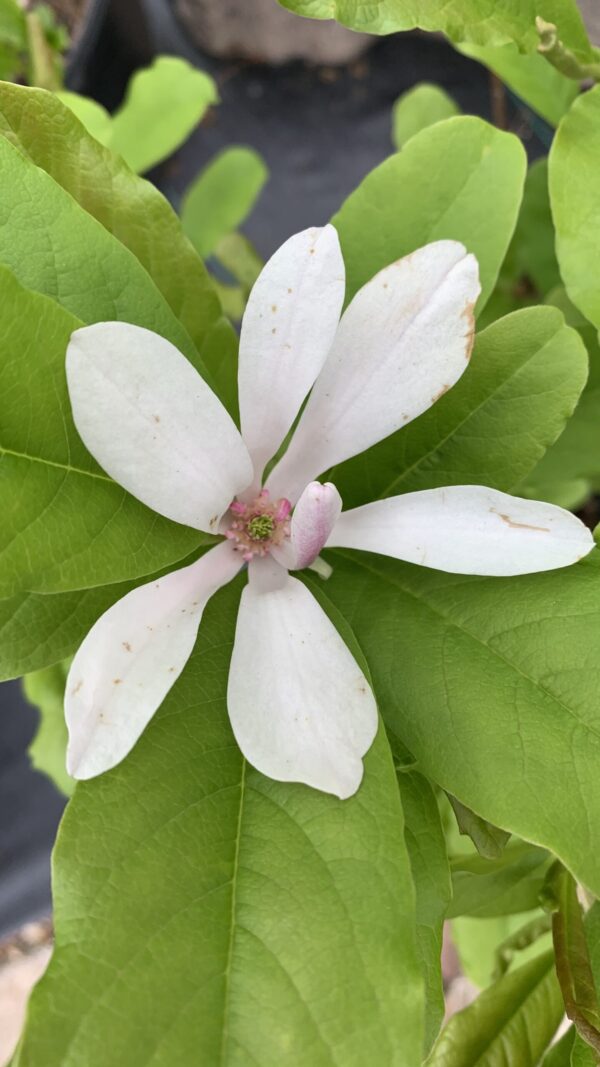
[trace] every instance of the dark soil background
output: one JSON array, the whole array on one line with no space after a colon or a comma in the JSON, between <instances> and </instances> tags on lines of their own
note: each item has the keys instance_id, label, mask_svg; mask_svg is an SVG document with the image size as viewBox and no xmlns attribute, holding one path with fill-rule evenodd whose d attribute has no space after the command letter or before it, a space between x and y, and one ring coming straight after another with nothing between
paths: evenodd
<instances>
[{"instance_id":1,"label":"dark soil background","mask_svg":"<svg viewBox=\"0 0 600 1067\"><path fill-rule=\"evenodd\" d=\"M184 55L212 74L218 83L221 100L176 156L151 176L176 206L193 176L219 149L232 144L247 144L262 153L271 171L271 179L245 230L265 258L290 234L306 226L323 224L364 176L390 153L391 108L398 95L419 81L433 81L443 86L467 112L491 118L493 85L485 69L458 54L439 37L410 34L378 39L365 56L342 68L292 63L276 68L244 61L219 60L193 52L163 0L124 0L98 1L94 34L88 34L83 51L75 49L68 69L71 87L95 97L112 109L119 103L131 72L159 52ZM22 700L19 683L0 685L0 935L50 911L50 853L64 801L45 777L32 770L25 750L36 729L37 713ZM546 152L551 132L516 100L508 96L494 114L523 138L531 158ZM52 0L66 11L85 6L84 0Z\"/></svg>"}]
</instances>

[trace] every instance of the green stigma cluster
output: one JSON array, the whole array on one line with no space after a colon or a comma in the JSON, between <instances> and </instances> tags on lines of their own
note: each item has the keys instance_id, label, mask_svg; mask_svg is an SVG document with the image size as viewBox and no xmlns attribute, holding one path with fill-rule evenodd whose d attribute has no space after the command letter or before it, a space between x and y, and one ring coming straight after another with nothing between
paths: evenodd
<instances>
[{"instance_id":1,"label":"green stigma cluster","mask_svg":"<svg viewBox=\"0 0 600 1067\"><path fill-rule=\"evenodd\" d=\"M270 515L262 514L254 517L247 523L247 530L251 539L259 541L268 540L273 534L275 526L274 520Z\"/></svg>"}]
</instances>

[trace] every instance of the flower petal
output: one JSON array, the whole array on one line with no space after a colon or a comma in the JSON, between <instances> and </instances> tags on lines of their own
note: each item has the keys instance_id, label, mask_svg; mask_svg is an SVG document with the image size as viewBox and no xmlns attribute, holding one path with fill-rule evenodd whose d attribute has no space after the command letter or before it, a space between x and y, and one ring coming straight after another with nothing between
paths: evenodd
<instances>
[{"instance_id":1,"label":"flower petal","mask_svg":"<svg viewBox=\"0 0 600 1067\"><path fill-rule=\"evenodd\" d=\"M251 581L242 594L229 677L228 708L235 737L246 759L261 772L280 781L299 781L344 799L356 792L363 775L362 759L376 735L378 722L376 706L370 686L337 631L308 589L298 580L289 576L284 586L265 593Z\"/></svg>"},{"instance_id":2,"label":"flower petal","mask_svg":"<svg viewBox=\"0 0 600 1067\"><path fill-rule=\"evenodd\" d=\"M365 450L424 412L459 379L467 366L473 342L473 306L480 291L478 264L459 242L443 240L429 244L381 271L357 293L343 316L329 356L314 387L289 448L266 482L274 496L284 495L294 503L305 484L325 470Z\"/></svg>"},{"instance_id":3,"label":"flower petal","mask_svg":"<svg viewBox=\"0 0 600 1067\"><path fill-rule=\"evenodd\" d=\"M67 350L67 377L75 424L87 448L107 473L150 508L174 521L210 532L216 532L220 518L235 495L248 486L252 478L251 461L236 426L216 396L184 356L171 343L151 331L126 323L106 322L74 331Z\"/></svg>"},{"instance_id":4,"label":"flower petal","mask_svg":"<svg viewBox=\"0 0 600 1067\"><path fill-rule=\"evenodd\" d=\"M339 492L332 483L310 482L300 497L292 515L290 539L277 548L272 549L272 554L281 564L289 569L302 569L312 564L325 545L341 513L342 501Z\"/></svg>"},{"instance_id":5,"label":"flower petal","mask_svg":"<svg viewBox=\"0 0 600 1067\"><path fill-rule=\"evenodd\" d=\"M486 487L467 485L421 491L374 502L342 514L328 542L329 547L338 546L374 552L452 573L505 576L546 571L570 565L589 553L594 546L592 534L576 516L552 504L518 498Z\"/></svg>"},{"instance_id":6,"label":"flower petal","mask_svg":"<svg viewBox=\"0 0 600 1067\"><path fill-rule=\"evenodd\" d=\"M65 697L65 711L69 734L67 770L75 778L88 779L118 764L129 752L183 669L192 651L204 607L212 594L235 576L243 564L242 557L224 542L208 552L193 564L137 588L116 603L95 623L76 654L68 676Z\"/></svg>"},{"instance_id":7,"label":"flower petal","mask_svg":"<svg viewBox=\"0 0 600 1067\"><path fill-rule=\"evenodd\" d=\"M238 379L242 435L254 460L256 477L259 481L266 462L274 455L284 439L326 358L337 329L345 293L345 271L337 233L332 225L321 228L311 228L293 236L268 261L252 290L244 316L241 330Z\"/></svg>"}]
</instances>

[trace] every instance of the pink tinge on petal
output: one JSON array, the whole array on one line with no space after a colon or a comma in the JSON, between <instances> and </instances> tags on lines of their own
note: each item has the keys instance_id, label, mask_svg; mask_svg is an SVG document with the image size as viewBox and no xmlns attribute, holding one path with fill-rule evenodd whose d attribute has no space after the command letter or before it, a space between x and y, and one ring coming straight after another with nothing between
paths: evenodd
<instances>
[{"instance_id":1,"label":"pink tinge on petal","mask_svg":"<svg viewBox=\"0 0 600 1067\"><path fill-rule=\"evenodd\" d=\"M294 556L293 569L302 569L310 565L317 557L327 542L341 512L342 501L339 493L333 483L310 482L300 497L293 514L291 524L291 545Z\"/></svg>"}]
</instances>

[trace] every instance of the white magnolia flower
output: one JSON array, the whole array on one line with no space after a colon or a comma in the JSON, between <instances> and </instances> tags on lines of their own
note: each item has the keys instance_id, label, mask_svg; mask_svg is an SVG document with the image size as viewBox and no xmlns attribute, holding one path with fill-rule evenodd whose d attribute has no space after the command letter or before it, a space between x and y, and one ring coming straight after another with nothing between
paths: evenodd
<instances>
[{"instance_id":1,"label":"white magnolia flower","mask_svg":"<svg viewBox=\"0 0 600 1067\"><path fill-rule=\"evenodd\" d=\"M173 344L147 330L123 323L101 323L75 331L67 351L67 378L76 426L87 447L108 474L161 516L225 538L196 562L129 592L96 622L74 658L67 684L68 770L84 780L106 770L125 758L182 670L191 653L204 607L211 596L248 564L248 583L242 592L226 697L234 734L245 757L262 772L276 779L300 781L345 798L357 791L362 775L362 760L377 732L377 710L369 684L335 628L305 585L288 572L312 565L325 545L363 549L447 571L483 575L508 575L552 569L574 563L593 548L592 536L577 518L556 506L514 498L480 486L454 486L391 497L345 512L335 485L314 481L320 474L380 441L428 409L464 373L473 343L473 306L480 291L477 262L457 241L436 241L382 270L358 292L340 319L344 295L344 266L335 228L327 226L292 236L267 263L252 292L242 325L239 364L240 432L212 390ZM263 484L263 470L280 448L309 392L310 396L287 449Z\"/></svg>"}]
</instances>

